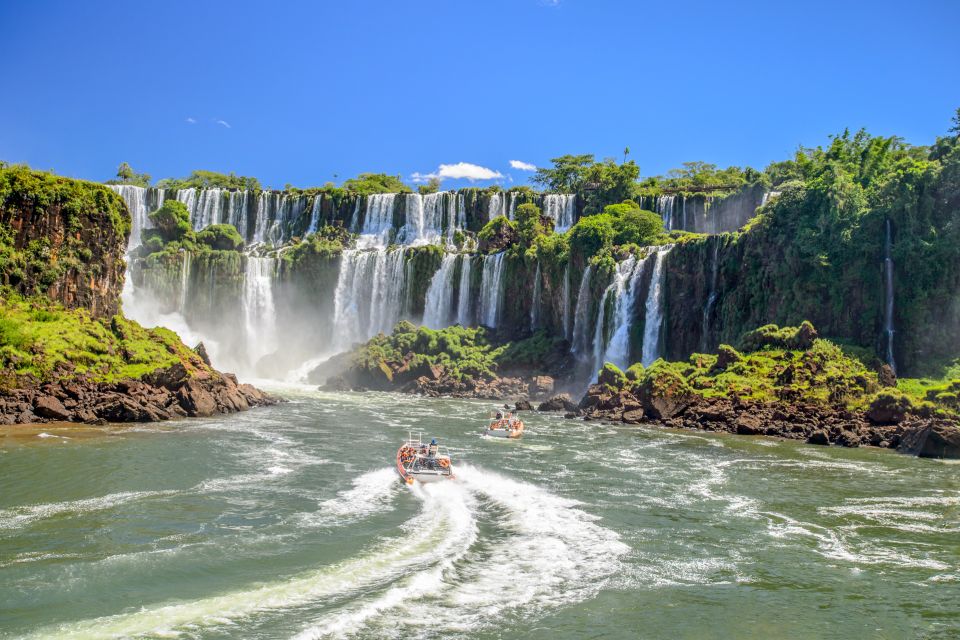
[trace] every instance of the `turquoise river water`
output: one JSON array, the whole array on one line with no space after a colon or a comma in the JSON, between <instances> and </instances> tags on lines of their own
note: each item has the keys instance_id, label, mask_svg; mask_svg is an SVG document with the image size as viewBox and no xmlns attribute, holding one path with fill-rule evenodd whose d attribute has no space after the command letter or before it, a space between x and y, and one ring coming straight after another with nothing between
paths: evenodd
<instances>
[{"instance_id":1,"label":"turquoise river water","mask_svg":"<svg viewBox=\"0 0 960 640\"><path fill-rule=\"evenodd\" d=\"M105 638L148 637L219 638L671 638L960 638L960 465L916 459L881 450L824 448L790 442L566 420L556 415L528 415L528 431L521 441L488 440L478 436L491 403L426 399L388 394L332 394L285 388L289 403L240 415L130 428L5 430L0 439L0 638ZM437 436L453 456L457 480L429 486L401 486L391 464L408 428Z\"/></svg>"}]
</instances>

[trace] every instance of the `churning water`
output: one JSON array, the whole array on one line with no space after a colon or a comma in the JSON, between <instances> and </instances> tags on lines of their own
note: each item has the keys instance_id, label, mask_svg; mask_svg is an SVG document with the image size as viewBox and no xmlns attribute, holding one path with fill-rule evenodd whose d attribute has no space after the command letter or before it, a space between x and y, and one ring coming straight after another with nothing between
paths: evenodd
<instances>
[{"instance_id":1,"label":"churning water","mask_svg":"<svg viewBox=\"0 0 960 640\"><path fill-rule=\"evenodd\" d=\"M556 416L529 415L525 439L512 443L478 438L489 404L382 394L326 394L288 389L289 403L240 415L133 428L7 430L0 449L0 636L76 638L176 637L191 638L664 638L743 637L772 638L948 638L960 633L960 501L956 466L879 451L820 448L795 443L564 420ZM457 480L437 486L402 487L390 466L399 442L412 427L438 437L454 456Z\"/></svg>"}]
</instances>

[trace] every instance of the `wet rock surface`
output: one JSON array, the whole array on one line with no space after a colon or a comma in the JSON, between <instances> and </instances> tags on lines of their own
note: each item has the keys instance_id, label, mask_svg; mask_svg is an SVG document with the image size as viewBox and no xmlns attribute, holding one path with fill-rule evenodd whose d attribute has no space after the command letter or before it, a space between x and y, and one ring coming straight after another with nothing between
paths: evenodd
<instances>
[{"instance_id":1,"label":"wet rock surface","mask_svg":"<svg viewBox=\"0 0 960 640\"><path fill-rule=\"evenodd\" d=\"M95 382L83 377L27 388L0 391L0 424L20 424L56 421L95 424L111 422L155 422L181 417L199 417L243 411L253 407L275 404L279 400L247 384L240 384L234 375L214 372L200 372L190 375L182 365L178 364L168 368L156 371L140 380L122 380L110 383Z\"/></svg>"},{"instance_id":2,"label":"wet rock surface","mask_svg":"<svg viewBox=\"0 0 960 640\"><path fill-rule=\"evenodd\" d=\"M716 398L705 398L691 394L684 406L671 405L678 410L665 412L641 391L640 398L627 391L614 392L600 384L591 386L579 405L578 415L587 420L604 420L634 424L658 424L663 426L746 435L763 435L803 441L815 445L833 445L849 447L870 446L895 449L901 452L922 457L960 458L960 425L946 418L933 418L898 412L873 415L869 412L851 412L839 407L778 401L765 403Z\"/></svg>"}]
</instances>

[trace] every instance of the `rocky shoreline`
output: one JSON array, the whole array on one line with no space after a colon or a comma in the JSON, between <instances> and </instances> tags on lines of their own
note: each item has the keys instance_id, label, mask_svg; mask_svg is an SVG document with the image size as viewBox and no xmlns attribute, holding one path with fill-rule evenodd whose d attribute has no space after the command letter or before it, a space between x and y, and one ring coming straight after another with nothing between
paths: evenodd
<instances>
[{"instance_id":1,"label":"rocky shoreline","mask_svg":"<svg viewBox=\"0 0 960 640\"><path fill-rule=\"evenodd\" d=\"M210 371L189 371L180 363L165 369L158 370L138 380L126 379L108 383L93 381L83 375L34 386L0 391L0 425L66 422L89 424L155 422L187 417L201 417L239 412L255 407L276 404L280 400L248 384L240 383L233 374Z\"/></svg>"},{"instance_id":2,"label":"rocky shoreline","mask_svg":"<svg viewBox=\"0 0 960 640\"><path fill-rule=\"evenodd\" d=\"M762 435L802 441L811 444L851 447L870 446L893 449L906 454L938 458L960 458L960 425L948 418L928 417L907 412L896 406L878 407L860 412L810 403L785 401L761 402L722 398L705 398L695 395L674 396L667 390L643 389L637 394L602 383L591 385L579 403L567 393L555 393L556 381L551 376L499 377L489 380L456 380L446 376L439 366L411 373L406 380L402 375L388 388L369 388L348 383L344 377L333 377L320 389L327 391L388 390L427 397L493 400L507 403L517 411L564 412L566 417L586 420L656 425L675 428L746 435Z\"/></svg>"},{"instance_id":3,"label":"rocky shoreline","mask_svg":"<svg viewBox=\"0 0 960 640\"><path fill-rule=\"evenodd\" d=\"M568 413L569 417L579 416L586 420L602 420L632 424L654 424L668 427L746 435L762 435L802 441L814 445L834 445L848 447L870 446L893 449L911 455L938 458L960 458L960 425L948 419L893 412L852 412L844 409L805 403L774 402L764 403L714 398L695 397L678 402L666 397L641 394L639 398L627 391L613 392L602 384L591 385L575 413Z\"/></svg>"}]
</instances>

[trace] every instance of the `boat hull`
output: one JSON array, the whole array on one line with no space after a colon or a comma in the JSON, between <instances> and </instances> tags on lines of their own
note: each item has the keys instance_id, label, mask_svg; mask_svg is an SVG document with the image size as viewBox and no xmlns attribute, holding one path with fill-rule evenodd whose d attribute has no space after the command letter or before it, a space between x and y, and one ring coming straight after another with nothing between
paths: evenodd
<instances>
[{"instance_id":1,"label":"boat hull","mask_svg":"<svg viewBox=\"0 0 960 640\"><path fill-rule=\"evenodd\" d=\"M520 430L510 430L488 429L483 434L489 437L508 439L515 439L520 437L524 433Z\"/></svg>"}]
</instances>

